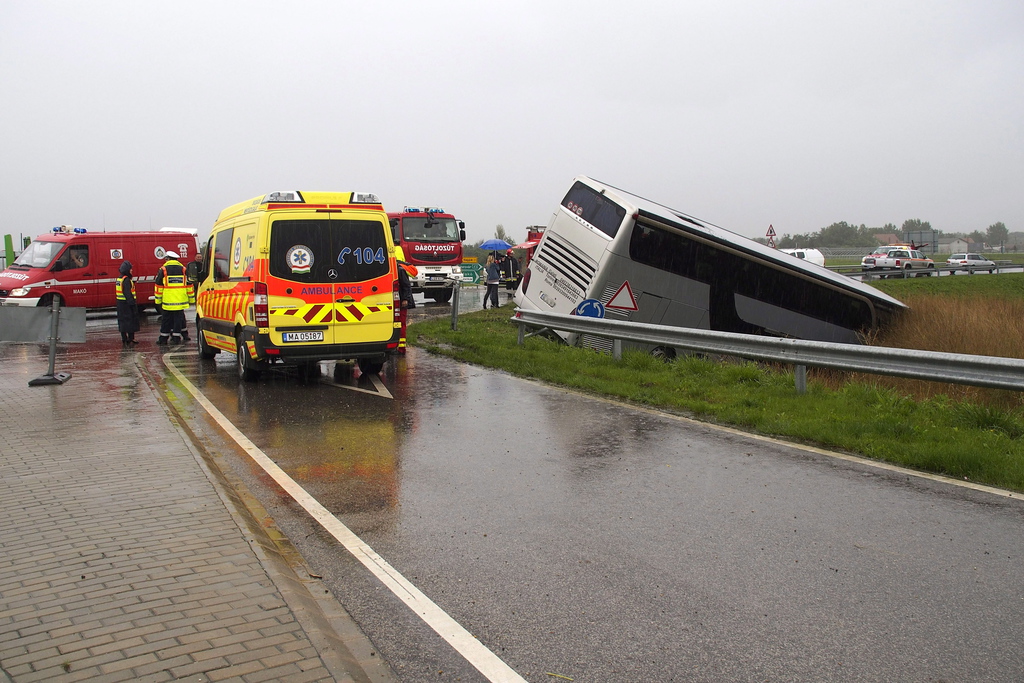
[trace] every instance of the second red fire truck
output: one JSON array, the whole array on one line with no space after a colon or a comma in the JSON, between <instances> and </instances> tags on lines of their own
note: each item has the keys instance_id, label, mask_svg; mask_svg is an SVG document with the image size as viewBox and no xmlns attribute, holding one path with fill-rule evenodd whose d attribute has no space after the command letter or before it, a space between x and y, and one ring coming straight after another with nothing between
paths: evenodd
<instances>
[{"instance_id":1,"label":"second red fire truck","mask_svg":"<svg viewBox=\"0 0 1024 683\"><path fill-rule=\"evenodd\" d=\"M407 262L416 266L418 273L412 280L413 293L423 293L426 297L442 303L447 302L452 298L453 282L462 280L463 242L466 236L464 223L442 209L435 207L406 207L400 212L388 212L394 243L402 247Z\"/></svg>"}]
</instances>

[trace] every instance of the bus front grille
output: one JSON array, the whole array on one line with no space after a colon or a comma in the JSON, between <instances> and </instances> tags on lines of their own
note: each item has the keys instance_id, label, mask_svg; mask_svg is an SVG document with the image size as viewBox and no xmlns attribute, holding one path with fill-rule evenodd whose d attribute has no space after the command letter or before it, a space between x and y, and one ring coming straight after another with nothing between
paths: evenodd
<instances>
[{"instance_id":1,"label":"bus front grille","mask_svg":"<svg viewBox=\"0 0 1024 683\"><path fill-rule=\"evenodd\" d=\"M543 248L536 254L535 258L543 263L577 287L585 296L596 271L596 262L577 248L569 243L564 241L553 233L548 232Z\"/></svg>"}]
</instances>

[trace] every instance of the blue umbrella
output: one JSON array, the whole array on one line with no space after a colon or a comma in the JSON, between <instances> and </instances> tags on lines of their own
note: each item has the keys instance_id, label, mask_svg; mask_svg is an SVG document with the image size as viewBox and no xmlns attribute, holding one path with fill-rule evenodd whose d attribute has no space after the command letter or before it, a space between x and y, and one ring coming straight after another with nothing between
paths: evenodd
<instances>
[{"instance_id":1,"label":"blue umbrella","mask_svg":"<svg viewBox=\"0 0 1024 683\"><path fill-rule=\"evenodd\" d=\"M506 251L512 247L512 245L503 240L494 238L484 241L480 246L481 249L488 251Z\"/></svg>"}]
</instances>

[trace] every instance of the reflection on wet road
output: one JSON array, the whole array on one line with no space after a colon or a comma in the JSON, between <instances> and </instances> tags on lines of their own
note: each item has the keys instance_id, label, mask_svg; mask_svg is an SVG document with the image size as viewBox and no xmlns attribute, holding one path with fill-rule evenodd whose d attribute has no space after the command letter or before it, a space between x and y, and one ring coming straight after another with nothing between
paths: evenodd
<instances>
[{"instance_id":1,"label":"reflection on wet road","mask_svg":"<svg viewBox=\"0 0 1024 683\"><path fill-rule=\"evenodd\" d=\"M399 464L401 409L384 383L378 377L358 376L358 368L346 365L334 380L333 373L301 381L293 371L281 369L265 373L264 379L254 384L240 382L234 372L233 357L225 353L216 363L199 360L196 354L174 357L174 363L229 420L257 446L333 513L363 512L393 507L397 502L397 483Z\"/></svg>"},{"instance_id":2,"label":"reflection on wet road","mask_svg":"<svg viewBox=\"0 0 1024 683\"><path fill-rule=\"evenodd\" d=\"M189 348L174 363L260 448L392 566L528 681L549 680L552 672L581 681L686 680L1014 680L1024 668L1018 644L1024 636L1024 507L1017 501L827 457L814 452L582 396L410 350L409 357L389 365L380 380L390 399L363 378L342 371L338 384L328 366L318 381L302 383L294 372L270 372L256 385L238 382L229 353L215 363L201 363ZM248 458L236 460L279 525L405 681L481 680L479 675L308 520Z\"/></svg>"}]
</instances>

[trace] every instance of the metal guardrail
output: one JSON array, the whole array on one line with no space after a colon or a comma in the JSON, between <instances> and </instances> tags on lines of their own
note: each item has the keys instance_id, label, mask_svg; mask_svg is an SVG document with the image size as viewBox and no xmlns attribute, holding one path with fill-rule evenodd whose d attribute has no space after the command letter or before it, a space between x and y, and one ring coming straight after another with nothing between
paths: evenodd
<instances>
[{"instance_id":1,"label":"metal guardrail","mask_svg":"<svg viewBox=\"0 0 1024 683\"><path fill-rule=\"evenodd\" d=\"M990 269L979 267L969 268L962 266L937 265L933 268L923 269L915 269L879 268L866 270L857 264L837 266L826 266L826 268L840 274L851 276L861 276L864 280L880 278L907 278L952 272L986 272ZM1013 272L1024 268L1024 265L1015 263L1011 261L995 261L994 274Z\"/></svg>"},{"instance_id":2,"label":"metal guardrail","mask_svg":"<svg viewBox=\"0 0 1024 683\"><path fill-rule=\"evenodd\" d=\"M524 342L527 327L583 333L613 340L613 356L620 359L622 341L685 349L696 352L726 355L755 360L793 364L796 368L796 387L801 394L806 388L806 366L817 367L993 388L1024 391L1024 359L1008 358L823 342L732 333L539 312L517 308L512 321L519 325L519 344Z\"/></svg>"}]
</instances>

